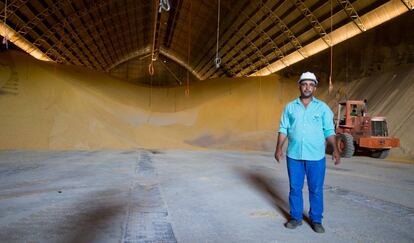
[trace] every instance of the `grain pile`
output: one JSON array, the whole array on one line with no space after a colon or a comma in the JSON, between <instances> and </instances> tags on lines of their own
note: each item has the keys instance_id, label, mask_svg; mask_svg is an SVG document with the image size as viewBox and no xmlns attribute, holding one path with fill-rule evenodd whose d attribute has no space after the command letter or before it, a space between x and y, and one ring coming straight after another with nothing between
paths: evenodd
<instances>
[{"instance_id":1,"label":"grain pile","mask_svg":"<svg viewBox=\"0 0 414 243\"><path fill-rule=\"evenodd\" d=\"M185 96L184 87L170 88L152 88L131 84L111 77L103 73L94 72L80 67L65 66L38 61L19 52L9 51L0 55L0 149L38 149L45 150L150 148L163 149L169 148L198 149L209 148L272 151L274 147L280 114L286 103L297 96L296 78L287 79L277 75L262 77L206 80L190 87L190 96ZM337 84L334 94L328 95L325 86L319 87L318 96L334 107L336 99L341 99L341 92L348 92L350 98L369 98L371 114L388 115L391 135L400 137L402 145L400 149L394 149L390 156L413 159L414 129L409 124L413 124L414 84L414 67L407 67L377 76L359 80L349 84Z\"/></svg>"}]
</instances>

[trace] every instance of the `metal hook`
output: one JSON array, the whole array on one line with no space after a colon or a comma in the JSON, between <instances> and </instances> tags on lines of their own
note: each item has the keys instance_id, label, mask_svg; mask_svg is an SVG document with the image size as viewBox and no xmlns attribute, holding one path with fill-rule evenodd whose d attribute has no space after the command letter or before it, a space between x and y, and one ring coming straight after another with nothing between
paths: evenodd
<instances>
[{"instance_id":1,"label":"metal hook","mask_svg":"<svg viewBox=\"0 0 414 243\"><path fill-rule=\"evenodd\" d=\"M162 10L169 11L170 9L170 5L168 0L160 0L159 9L159 14L160 12L161 14Z\"/></svg>"}]
</instances>

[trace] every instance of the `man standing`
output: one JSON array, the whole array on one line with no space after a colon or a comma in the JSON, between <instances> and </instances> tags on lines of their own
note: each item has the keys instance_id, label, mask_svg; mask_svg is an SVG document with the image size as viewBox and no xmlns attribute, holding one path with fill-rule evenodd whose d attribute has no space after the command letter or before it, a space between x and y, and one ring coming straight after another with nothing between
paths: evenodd
<instances>
[{"instance_id":1,"label":"man standing","mask_svg":"<svg viewBox=\"0 0 414 243\"><path fill-rule=\"evenodd\" d=\"M335 134L333 120L333 113L327 105L313 96L318 82L315 75L310 72L303 73L298 81L300 93L300 97L287 104L284 110L281 118L278 139L275 154L275 158L279 163L283 156L282 147L287 137L288 139L288 145L286 157L290 187L289 200L291 218L285 225L288 229L293 229L302 224L303 214L303 202L302 191L304 183L304 178L306 174L308 186L310 206L309 215L313 230L318 233L324 233L325 231L322 225L323 205L323 188L326 164L325 153L326 140L334 147L333 157L336 165L340 163L340 156L335 141Z\"/></svg>"}]
</instances>

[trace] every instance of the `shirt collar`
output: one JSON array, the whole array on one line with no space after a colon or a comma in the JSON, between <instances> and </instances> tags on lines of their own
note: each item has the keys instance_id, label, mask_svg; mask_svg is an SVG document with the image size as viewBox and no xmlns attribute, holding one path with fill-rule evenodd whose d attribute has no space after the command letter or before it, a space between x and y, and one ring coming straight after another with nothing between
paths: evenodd
<instances>
[{"instance_id":1,"label":"shirt collar","mask_svg":"<svg viewBox=\"0 0 414 243\"><path fill-rule=\"evenodd\" d=\"M320 102L317 98L313 96L312 99L311 103L312 102L319 103ZM297 105L298 104L301 104L301 101L299 96L296 100Z\"/></svg>"}]
</instances>

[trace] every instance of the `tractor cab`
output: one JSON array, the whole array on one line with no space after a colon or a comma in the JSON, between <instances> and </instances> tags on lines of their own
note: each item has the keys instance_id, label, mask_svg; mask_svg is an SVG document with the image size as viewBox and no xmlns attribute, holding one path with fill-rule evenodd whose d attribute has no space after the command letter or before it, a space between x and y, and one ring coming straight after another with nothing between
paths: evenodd
<instances>
[{"instance_id":1,"label":"tractor cab","mask_svg":"<svg viewBox=\"0 0 414 243\"><path fill-rule=\"evenodd\" d=\"M348 127L352 128L355 124L355 117L364 117L367 115L367 111L366 106L367 108L366 100L364 101L358 101L352 100L354 101L341 102L338 106L338 112L336 121L336 125L337 129L340 126L345 128Z\"/></svg>"},{"instance_id":2,"label":"tractor cab","mask_svg":"<svg viewBox=\"0 0 414 243\"><path fill-rule=\"evenodd\" d=\"M349 101L339 103L335 121L337 145L342 157L350 157L354 154L355 150L364 151L368 151L373 157L380 158L385 158L388 154L390 149L399 146L399 139L389 137L386 119L385 117L372 117L367 115L367 100L347 100Z\"/></svg>"}]
</instances>

